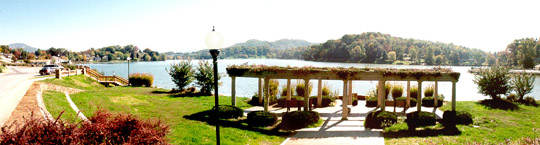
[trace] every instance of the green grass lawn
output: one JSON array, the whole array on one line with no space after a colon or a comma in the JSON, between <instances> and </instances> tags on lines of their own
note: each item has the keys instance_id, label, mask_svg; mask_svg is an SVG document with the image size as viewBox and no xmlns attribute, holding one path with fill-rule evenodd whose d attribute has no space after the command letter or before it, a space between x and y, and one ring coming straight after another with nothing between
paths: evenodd
<instances>
[{"instance_id":1,"label":"green grass lawn","mask_svg":"<svg viewBox=\"0 0 540 145\"><path fill-rule=\"evenodd\" d=\"M465 101L463 102L456 102L456 110L466 111L471 113L474 121L473 125L458 125L457 127L461 133L457 135L446 135L443 133L439 134L424 136L401 137L395 138L385 137L385 144L479 144L502 144L515 143L526 138L536 138L540 137L540 107L527 106L523 105L519 105L520 109L513 111L508 110L490 109L473 101ZM406 123L401 123L393 126L385 131L385 136L389 132L408 129ZM426 130L432 130L436 133L443 126L437 125L437 126L423 128ZM452 106L446 105L439 109L444 110L450 110Z\"/></svg>"},{"instance_id":2,"label":"green grass lawn","mask_svg":"<svg viewBox=\"0 0 540 145\"><path fill-rule=\"evenodd\" d=\"M160 119L171 126L171 131L168 136L171 144L215 144L215 126L210 125L206 122L191 120L184 118L184 116L193 114L211 109L214 105L214 97L205 96L197 97L175 97L174 95L167 93L168 90L156 88L132 87L104 87L87 77L80 76L68 77L60 79L49 79L43 81L59 85L87 90L86 91L70 95L73 101L86 116L90 116L99 109L105 109L114 112L123 112L137 115L142 118L156 118ZM287 136L271 135L255 130L248 130L231 127L221 127L221 144L279 144L285 140ZM44 96L44 100L50 113L54 115L58 115L60 111L67 109L70 110L69 105L59 98L64 98L63 93L51 92L46 92ZM237 106L241 108L252 107L246 103L247 98L237 98ZM231 105L231 97L222 96L219 103L225 105ZM66 119L72 119L68 116L61 118ZM74 111L68 112L73 115Z\"/></svg>"}]
</instances>

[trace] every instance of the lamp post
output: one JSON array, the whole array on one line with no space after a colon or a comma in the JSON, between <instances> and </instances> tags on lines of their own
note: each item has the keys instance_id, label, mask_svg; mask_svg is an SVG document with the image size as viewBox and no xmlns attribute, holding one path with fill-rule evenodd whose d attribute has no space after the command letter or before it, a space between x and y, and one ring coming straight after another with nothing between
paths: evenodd
<instances>
[{"instance_id":1,"label":"lamp post","mask_svg":"<svg viewBox=\"0 0 540 145\"><path fill-rule=\"evenodd\" d=\"M215 97L215 101L216 127L216 144L220 144L219 120L219 114L218 85L218 73L217 58L220 52L219 48L220 48L223 43L223 37L220 33L216 32L214 26L212 30L212 31L207 34L205 41L207 46L210 50L210 54L211 54L213 59L214 79L213 83L215 91L214 92Z\"/></svg>"},{"instance_id":2,"label":"lamp post","mask_svg":"<svg viewBox=\"0 0 540 145\"><path fill-rule=\"evenodd\" d=\"M130 62L131 58L129 57L127 57L128 63L128 68L127 73L128 71L127 75L128 81L128 86L130 86L129 78L130 66Z\"/></svg>"}]
</instances>

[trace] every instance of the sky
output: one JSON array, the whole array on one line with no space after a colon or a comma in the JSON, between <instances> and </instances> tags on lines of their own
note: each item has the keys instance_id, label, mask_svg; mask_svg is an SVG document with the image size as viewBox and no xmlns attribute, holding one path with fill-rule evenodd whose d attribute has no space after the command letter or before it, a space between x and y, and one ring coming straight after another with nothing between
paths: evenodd
<instances>
[{"instance_id":1,"label":"sky","mask_svg":"<svg viewBox=\"0 0 540 145\"><path fill-rule=\"evenodd\" d=\"M114 45L135 45L142 49L147 48L158 51L189 52L207 48L204 41L207 34L215 27L224 37L224 47L254 39L273 41L281 39L301 39L317 43L323 43L330 39L337 39L346 34L360 34L364 32L379 32L389 34L393 36L451 43L490 52L501 51L515 39L530 37L540 39L540 1L526 0L499 1L463 0L442 1L424 0L354 0L350 1L338 0L317 1L313 0L146 0L0 0L0 44L23 43L42 49L53 47L80 51Z\"/></svg>"}]
</instances>

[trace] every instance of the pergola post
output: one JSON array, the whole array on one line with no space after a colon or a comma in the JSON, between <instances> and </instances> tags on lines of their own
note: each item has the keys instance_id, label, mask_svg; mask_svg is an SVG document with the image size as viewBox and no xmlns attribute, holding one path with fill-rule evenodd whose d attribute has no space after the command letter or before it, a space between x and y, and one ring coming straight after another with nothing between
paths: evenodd
<instances>
[{"instance_id":1,"label":"pergola post","mask_svg":"<svg viewBox=\"0 0 540 145\"><path fill-rule=\"evenodd\" d=\"M378 87L378 95L380 106L382 111L385 111L385 101L386 103L385 92L386 94L385 89L385 80L379 80Z\"/></svg>"},{"instance_id":2,"label":"pergola post","mask_svg":"<svg viewBox=\"0 0 540 145\"><path fill-rule=\"evenodd\" d=\"M287 79L287 100L291 100L291 79Z\"/></svg>"},{"instance_id":3,"label":"pergola post","mask_svg":"<svg viewBox=\"0 0 540 145\"><path fill-rule=\"evenodd\" d=\"M264 111L267 112L268 112L269 102L270 100L269 99L270 97L269 92L270 94L269 90L270 92L269 87L269 78L265 78L264 81L265 82L264 85L264 91L265 89L264 96L265 100L264 101Z\"/></svg>"},{"instance_id":4,"label":"pergola post","mask_svg":"<svg viewBox=\"0 0 540 145\"><path fill-rule=\"evenodd\" d=\"M406 108L410 107L410 94L411 96L410 91L410 81L407 81L407 90L406 88L407 93L406 104Z\"/></svg>"},{"instance_id":5,"label":"pergola post","mask_svg":"<svg viewBox=\"0 0 540 145\"><path fill-rule=\"evenodd\" d=\"M318 88L317 103L317 107L321 107L322 103L322 79L319 79L318 82Z\"/></svg>"},{"instance_id":6,"label":"pergola post","mask_svg":"<svg viewBox=\"0 0 540 145\"><path fill-rule=\"evenodd\" d=\"M418 86L417 99L416 104L417 102L417 111L421 111L421 105L422 101L421 98L423 93L422 90L422 81L419 80L418 82Z\"/></svg>"},{"instance_id":7,"label":"pergola post","mask_svg":"<svg viewBox=\"0 0 540 145\"><path fill-rule=\"evenodd\" d=\"M348 82L347 80L343 80L343 89L342 106L342 120L349 120L347 119L348 113L348 99L346 98L348 90L346 89L348 89L347 84L348 86Z\"/></svg>"},{"instance_id":8,"label":"pergola post","mask_svg":"<svg viewBox=\"0 0 540 145\"><path fill-rule=\"evenodd\" d=\"M262 86L262 78L258 78L258 90L259 104L262 104L263 102L263 94L261 93L263 93L262 89L263 91Z\"/></svg>"},{"instance_id":9,"label":"pergola post","mask_svg":"<svg viewBox=\"0 0 540 145\"><path fill-rule=\"evenodd\" d=\"M309 101L309 79L304 79L305 84L304 89L304 111L308 111L309 109L309 104L310 106Z\"/></svg>"},{"instance_id":10,"label":"pergola post","mask_svg":"<svg viewBox=\"0 0 540 145\"><path fill-rule=\"evenodd\" d=\"M452 111L455 111L456 101L456 82L454 81L452 81Z\"/></svg>"},{"instance_id":11,"label":"pergola post","mask_svg":"<svg viewBox=\"0 0 540 145\"><path fill-rule=\"evenodd\" d=\"M232 106L236 106L236 92L235 83L236 85L235 80L236 76L231 76L232 83L231 84L231 91L232 103L231 101Z\"/></svg>"},{"instance_id":12,"label":"pergola post","mask_svg":"<svg viewBox=\"0 0 540 145\"><path fill-rule=\"evenodd\" d=\"M434 91L433 89L434 93L433 95L434 97L434 108L437 108L438 104L438 81L435 81Z\"/></svg>"},{"instance_id":13,"label":"pergola post","mask_svg":"<svg viewBox=\"0 0 540 145\"><path fill-rule=\"evenodd\" d=\"M348 90L349 101L349 105L352 105L352 100L353 102L352 95L352 80L349 80L348 83L349 83L348 86L349 87Z\"/></svg>"}]
</instances>

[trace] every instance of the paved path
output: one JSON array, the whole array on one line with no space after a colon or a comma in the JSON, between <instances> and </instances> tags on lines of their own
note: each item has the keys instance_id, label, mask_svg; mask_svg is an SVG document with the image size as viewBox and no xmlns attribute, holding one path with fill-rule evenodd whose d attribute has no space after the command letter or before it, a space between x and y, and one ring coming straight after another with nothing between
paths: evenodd
<instances>
[{"instance_id":1,"label":"paved path","mask_svg":"<svg viewBox=\"0 0 540 145\"><path fill-rule=\"evenodd\" d=\"M281 145L321 145L338 144L351 145L362 144L373 145L384 144L384 140L381 129L369 129L364 127L363 124L368 113L369 112L380 109L371 107L372 108L365 107L365 101L359 101L358 105L353 107L351 105L351 112L348 117L348 120L341 120L342 116L341 100L336 100L337 104L333 107L317 108L313 111L317 111L325 121L321 127L313 128L307 128L296 130L297 133L293 136L286 139ZM416 111L416 107L412 107L406 110L399 107L395 109L399 116L403 116L407 113ZM438 118L442 117L443 112L437 109L430 107L421 107L422 111L434 112ZM269 107L270 112L275 113L279 113L286 112L286 108L275 107ZM262 110L264 109L260 105L252 108L244 109L245 113ZM393 107L385 107L386 111L393 112ZM293 111L297 111L296 106L290 110Z\"/></svg>"},{"instance_id":2,"label":"paved path","mask_svg":"<svg viewBox=\"0 0 540 145\"><path fill-rule=\"evenodd\" d=\"M31 80L33 77L39 75L39 68L35 67L8 67L9 70L8 73L0 73L0 126L3 126L24 95L30 87L34 80Z\"/></svg>"}]
</instances>

